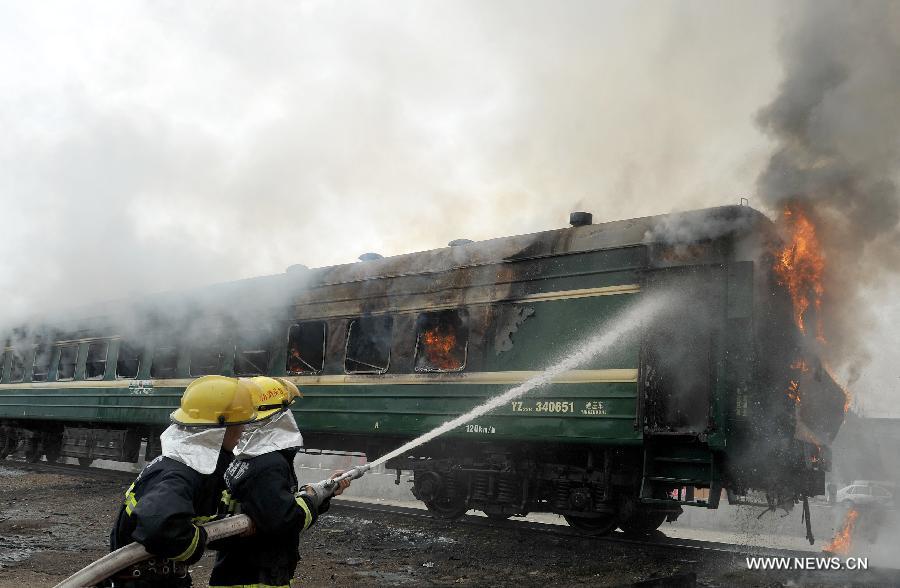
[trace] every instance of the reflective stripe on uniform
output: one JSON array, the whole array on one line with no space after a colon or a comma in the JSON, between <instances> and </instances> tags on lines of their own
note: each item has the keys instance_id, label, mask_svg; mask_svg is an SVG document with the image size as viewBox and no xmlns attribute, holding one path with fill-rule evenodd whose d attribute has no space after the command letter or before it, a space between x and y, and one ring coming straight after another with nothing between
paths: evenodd
<instances>
[{"instance_id":1,"label":"reflective stripe on uniform","mask_svg":"<svg viewBox=\"0 0 900 588\"><path fill-rule=\"evenodd\" d=\"M130 516L137 505L137 500L135 495L133 491L135 486L133 482L125 494L125 509L126 513Z\"/></svg>"},{"instance_id":2,"label":"reflective stripe on uniform","mask_svg":"<svg viewBox=\"0 0 900 588\"><path fill-rule=\"evenodd\" d=\"M232 498L228 490L224 490L223 489L220 502L224 505L224 511L228 514L239 514L240 502Z\"/></svg>"},{"instance_id":3,"label":"reflective stripe on uniform","mask_svg":"<svg viewBox=\"0 0 900 588\"><path fill-rule=\"evenodd\" d=\"M191 542L187 549L176 557L172 558L175 561L184 561L190 558L194 553L198 545L200 536L200 531L199 527L194 526L195 531Z\"/></svg>"},{"instance_id":4,"label":"reflective stripe on uniform","mask_svg":"<svg viewBox=\"0 0 900 588\"><path fill-rule=\"evenodd\" d=\"M312 523L313 519L313 515L306 502L301 495L296 495L295 499L297 503L305 513L305 521L302 530L306 530Z\"/></svg>"}]
</instances>

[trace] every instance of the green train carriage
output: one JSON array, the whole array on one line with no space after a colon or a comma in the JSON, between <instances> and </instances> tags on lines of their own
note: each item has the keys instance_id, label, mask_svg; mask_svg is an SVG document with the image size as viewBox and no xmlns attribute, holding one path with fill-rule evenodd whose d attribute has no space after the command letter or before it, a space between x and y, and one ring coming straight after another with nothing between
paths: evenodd
<instances>
[{"instance_id":1,"label":"green train carriage","mask_svg":"<svg viewBox=\"0 0 900 588\"><path fill-rule=\"evenodd\" d=\"M823 493L828 444L841 423L843 399L832 381L818 369L803 382L804 404L798 408L785 392L792 376L790 364L803 349L803 339L792 323L790 300L771 275L768 256L777 238L769 220L746 206L714 209L594 225L577 215L571 228L474 243L462 241L443 249L320 269L295 266L283 274L121 304L12 332L0 366L0 435L22 441L28 459L69 455L86 461L100 457L136 461L143 438L150 454L159 450L155 441L187 383L201 374L252 375L263 373L291 378L305 393L294 409L309 448L365 452L372 460L534 375L651 292L676 292L668 310L578 369L388 464L414 473L414 492L436 515L453 519L472 507L498 518L538 511L558 512L577 527L599 534L617 527L643 532L677 516L684 504L715 508L723 488L739 494L757 488L779 502Z\"/></svg>"}]
</instances>

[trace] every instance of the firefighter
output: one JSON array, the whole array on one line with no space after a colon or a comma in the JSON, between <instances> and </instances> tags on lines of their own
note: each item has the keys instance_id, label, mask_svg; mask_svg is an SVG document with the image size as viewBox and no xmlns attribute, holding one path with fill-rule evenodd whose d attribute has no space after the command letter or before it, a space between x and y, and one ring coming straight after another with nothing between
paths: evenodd
<instances>
[{"instance_id":1,"label":"firefighter","mask_svg":"<svg viewBox=\"0 0 900 588\"><path fill-rule=\"evenodd\" d=\"M245 429L235 450L235 459L225 473L227 491L223 496L223 505L229 514L247 514L253 522L253 535L218 540L213 546L218 552L209 583L210 588L248 585L274 587L289 587L299 560L300 533L309 528L329 508L330 498L319 483L299 488L294 466L294 457L303 445L303 440L289 407L300 394L296 386L287 380L265 377L253 378L260 395L256 397L257 421ZM334 494L340 494L351 482L343 480Z\"/></svg>"},{"instance_id":2,"label":"firefighter","mask_svg":"<svg viewBox=\"0 0 900 588\"><path fill-rule=\"evenodd\" d=\"M112 578L112 586L129 588L190 587L192 582L187 568L203 555L207 535L200 524L214 518L224 488L223 474L232 460L231 452L240 437L244 425L257 417L253 402L254 384L249 380L219 376L204 376L193 381L185 390L179 408L171 414L172 425L161 435L162 454L145 466L128 490L110 536L111 551L133 542L141 543L155 558L130 567Z\"/></svg>"}]
</instances>

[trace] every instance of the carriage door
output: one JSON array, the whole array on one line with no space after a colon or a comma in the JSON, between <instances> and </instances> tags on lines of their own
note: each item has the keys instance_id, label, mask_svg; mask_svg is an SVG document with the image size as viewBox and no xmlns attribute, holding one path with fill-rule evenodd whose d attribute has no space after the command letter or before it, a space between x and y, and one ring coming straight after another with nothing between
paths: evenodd
<instances>
[{"instance_id":1,"label":"carriage door","mask_svg":"<svg viewBox=\"0 0 900 588\"><path fill-rule=\"evenodd\" d=\"M657 320L647 326L642 343L641 377L643 397L643 428L645 433L662 433L696 435L706 432L712 425L711 399L715 385L717 340L721 325L722 269L717 266L692 266L656 271L648 279L647 290L669 292L673 299Z\"/></svg>"}]
</instances>

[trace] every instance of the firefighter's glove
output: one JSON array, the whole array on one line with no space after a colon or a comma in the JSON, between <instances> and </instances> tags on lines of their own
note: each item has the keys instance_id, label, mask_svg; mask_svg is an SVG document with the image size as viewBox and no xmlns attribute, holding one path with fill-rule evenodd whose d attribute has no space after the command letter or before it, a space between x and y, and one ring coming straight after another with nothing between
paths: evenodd
<instances>
[{"instance_id":1,"label":"firefighter's glove","mask_svg":"<svg viewBox=\"0 0 900 588\"><path fill-rule=\"evenodd\" d=\"M184 560L184 564L189 566L198 562L204 554L208 542L206 530L201 526L197 526L199 531L198 536L198 541L196 547L191 555Z\"/></svg>"},{"instance_id":2,"label":"firefighter's glove","mask_svg":"<svg viewBox=\"0 0 900 588\"><path fill-rule=\"evenodd\" d=\"M305 496L310 500L314 507L318 510L326 500L332 497L338 484L330 480L326 480L304 486L299 493L300 496Z\"/></svg>"}]
</instances>

